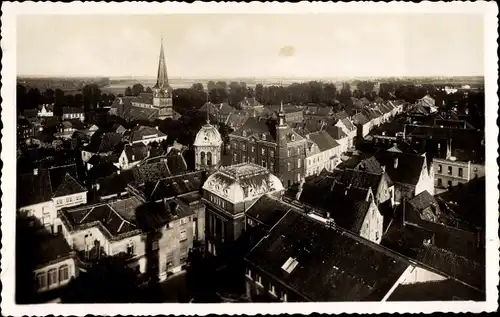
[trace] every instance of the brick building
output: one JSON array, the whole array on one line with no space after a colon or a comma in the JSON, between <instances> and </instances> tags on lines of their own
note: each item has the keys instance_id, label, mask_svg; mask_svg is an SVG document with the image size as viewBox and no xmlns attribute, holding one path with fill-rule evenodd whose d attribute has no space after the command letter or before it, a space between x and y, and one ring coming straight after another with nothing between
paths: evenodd
<instances>
[{"instance_id":1,"label":"brick building","mask_svg":"<svg viewBox=\"0 0 500 317\"><path fill-rule=\"evenodd\" d=\"M254 163L266 168L272 173L278 176L284 186L288 187L295 183L299 183L305 175L305 163L307 140L294 131L286 122L285 113L282 105L277 115L278 121L271 119L267 119L249 118L242 127L229 135L230 141L230 152L232 164L244 163L247 162Z\"/></svg>"}]
</instances>

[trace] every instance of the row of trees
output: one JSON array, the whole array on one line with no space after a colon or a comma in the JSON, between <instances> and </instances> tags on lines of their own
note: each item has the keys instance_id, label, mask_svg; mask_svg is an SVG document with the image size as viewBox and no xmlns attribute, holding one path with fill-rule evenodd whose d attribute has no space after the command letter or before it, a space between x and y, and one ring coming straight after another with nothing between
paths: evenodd
<instances>
[{"instance_id":1,"label":"row of trees","mask_svg":"<svg viewBox=\"0 0 500 317\"><path fill-rule=\"evenodd\" d=\"M82 88L81 93L66 93L60 89L47 89L42 92L37 88L28 88L24 85L18 84L16 88L17 108L18 113L22 113L25 109L35 109L44 104L54 104L54 114L60 116L62 113L62 107L82 107L87 111L95 109L99 106L103 106L110 105L115 98L115 94L110 94L102 93L98 85L96 84L90 84L86 85Z\"/></svg>"}]
</instances>

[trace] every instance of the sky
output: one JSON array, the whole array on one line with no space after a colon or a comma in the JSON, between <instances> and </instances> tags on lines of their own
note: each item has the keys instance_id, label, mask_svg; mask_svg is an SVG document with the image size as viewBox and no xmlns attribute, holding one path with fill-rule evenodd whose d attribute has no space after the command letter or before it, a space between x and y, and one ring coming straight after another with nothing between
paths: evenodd
<instances>
[{"instance_id":1,"label":"sky","mask_svg":"<svg viewBox=\"0 0 500 317\"><path fill-rule=\"evenodd\" d=\"M369 76L484 76L483 15L471 14L309 14L293 14L244 15L238 14L107 15L43 15L19 16L17 22L17 76L64 76L151 77L156 76L161 37L163 41L169 78L297 77L312 78Z\"/></svg>"}]
</instances>

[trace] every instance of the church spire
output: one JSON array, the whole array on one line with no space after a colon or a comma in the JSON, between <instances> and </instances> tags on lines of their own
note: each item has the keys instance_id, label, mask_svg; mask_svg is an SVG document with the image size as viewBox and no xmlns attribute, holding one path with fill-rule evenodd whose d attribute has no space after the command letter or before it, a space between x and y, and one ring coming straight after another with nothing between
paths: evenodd
<instances>
[{"instance_id":1,"label":"church spire","mask_svg":"<svg viewBox=\"0 0 500 317\"><path fill-rule=\"evenodd\" d=\"M207 112L206 123L209 124L210 124L210 109L211 103L209 101L209 93L207 89L206 102L207 108Z\"/></svg>"},{"instance_id":2,"label":"church spire","mask_svg":"<svg viewBox=\"0 0 500 317\"><path fill-rule=\"evenodd\" d=\"M164 54L163 43L163 35L161 38L161 44L158 69L156 86L155 84L154 88L160 89L164 88L163 89L167 88L168 84L168 80L166 63Z\"/></svg>"}]
</instances>

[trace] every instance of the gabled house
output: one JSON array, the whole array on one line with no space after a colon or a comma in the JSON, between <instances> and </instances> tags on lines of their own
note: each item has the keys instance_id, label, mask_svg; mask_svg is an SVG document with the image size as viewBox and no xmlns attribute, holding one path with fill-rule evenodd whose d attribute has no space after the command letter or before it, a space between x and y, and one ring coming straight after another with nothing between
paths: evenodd
<instances>
[{"instance_id":1,"label":"gabled house","mask_svg":"<svg viewBox=\"0 0 500 317\"><path fill-rule=\"evenodd\" d=\"M340 144L335 140L325 131L318 131L320 132L311 133L306 135L306 139L308 140L308 145L306 149L306 157L305 161L306 167L305 177L321 172L324 169L330 171L337 166L340 160Z\"/></svg>"},{"instance_id":2,"label":"gabled house","mask_svg":"<svg viewBox=\"0 0 500 317\"><path fill-rule=\"evenodd\" d=\"M129 169L137 165L146 158L148 157L149 153L148 147L142 143L135 143L133 144L125 144L124 148L118 157L118 162L114 163L115 166L123 170Z\"/></svg>"},{"instance_id":3,"label":"gabled house","mask_svg":"<svg viewBox=\"0 0 500 317\"><path fill-rule=\"evenodd\" d=\"M162 132L157 128L147 126L137 125L136 127L132 128L129 132L124 135L125 139L131 144L138 143L142 143L146 145L153 142L161 143L162 141L167 140L167 135Z\"/></svg>"},{"instance_id":4,"label":"gabled house","mask_svg":"<svg viewBox=\"0 0 500 317\"><path fill-rule=\"evenodd\" d=\"M41 117L50 117L54 116L53 109L54 111L54 104L44 104L39 107L38 115L36 116Z\"/></svg>"},{"instance_id":5,"label":"gabled house","mask_svg":"<svg viewBox=\"0 0 500 317\"><path fill-rule=\"evenodd\" d=\"M354 142L357 134L357 129L355 125L347 118L343 118L336 121L335 126L341 128L343 132L347 135L348 140L347 144L347 148L351 148L354 146Z\"/></svg>"},{"instance_id":6,"label":"gabled house","mask_svg":"<svg viewBox=\"0 0 500 317\"><path fill-rule=\"evenodd\" d=\"M105 133L98 130L91 138L90 143L82 148L82 160L85 165L88 162L92 156L96 155L103 156L108 156L113 154L123 146L122 137L120 134L111 132L109 133Z\"/></svg>"},{"instance_id":7,"label":"gabled house","mask_svg":"<svg viewBox=\"0 0 500 317\"><path fill-rule=\"evenodd\" d=\"M323 174L307 179L301 186L295 198L305 204L305 208L312 208L312 212L317 214L332 221L337 225L378 244L381 240L383 231L383 216L379 210L375 202L375 198L372 190L372 186L366 185L362 187L355 187L356 183L350 182L342 183L337 181L335 176L330 173L323 173Z\"/></svg>"},{"instance_id":8,"label":"gabled house","mask_svg":"<svg viewBox=\"0 0 500 317\"><path fill-rule=\"evenodd\" d=\"M17 207L18 212L29 217L34 217L40 221L42 225L46 227L49 232L59 232L59 224L57 218L57 210L68 207L87 203L87 189L76 181L77 173L75 164L68 165L44 169L35 168L32 173L24 174L19 175L17 183L23 185L17 189Z\"/></svg>"},{"instance_id":9,"label":"gabled house","mask_svg":"<svg viewBox=\"0 0 500 317\"><path fill-rule=\"evenodd\" d=\"M434 194L434 170L432 169L432 165L428 160L425 155L420 155L404 153L390 152L386 151L377 153L375 156L377 160L393 181L395 188L395 194L394 198L396 204L400 203L404 200L408 200L426 190L432 195Z\"/></svg>"},{"instance_id":10,"label":"gabled house","mask_svg":"<svg viewBox=\"0 0 500 317\"><path fill-rule=\"evenodd\" d=\"M63 107L62 110L63 115L62 118L63 120L72 119L78 119L83 122L85 119L85 115L84 110L83 108L67 107Z\"/></svg>"}]
</instances>

